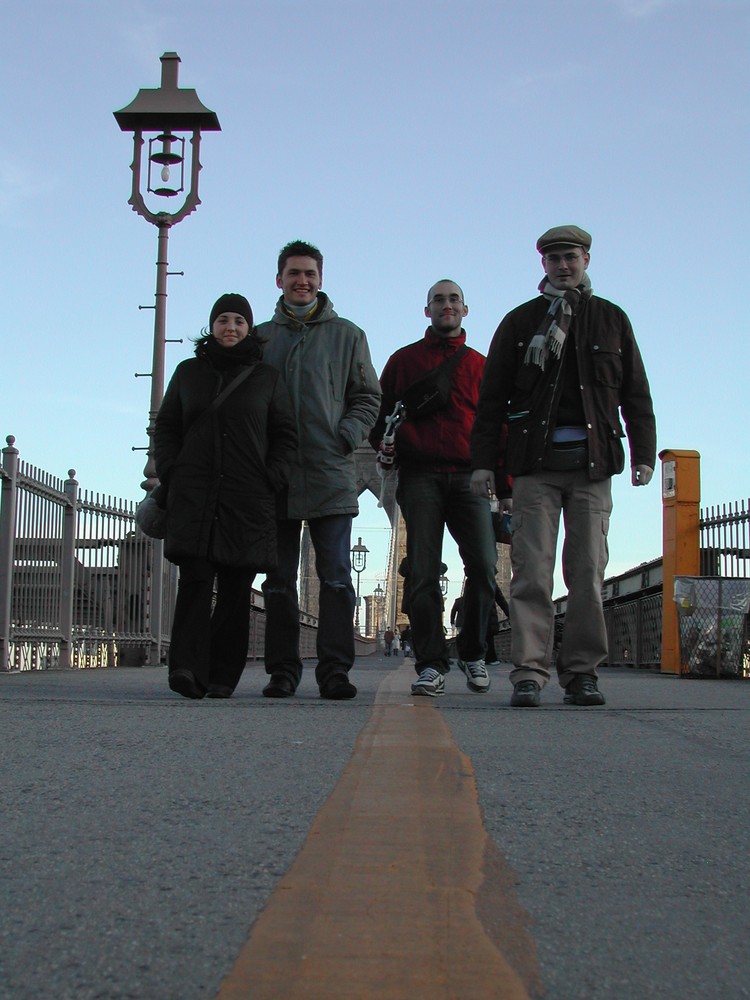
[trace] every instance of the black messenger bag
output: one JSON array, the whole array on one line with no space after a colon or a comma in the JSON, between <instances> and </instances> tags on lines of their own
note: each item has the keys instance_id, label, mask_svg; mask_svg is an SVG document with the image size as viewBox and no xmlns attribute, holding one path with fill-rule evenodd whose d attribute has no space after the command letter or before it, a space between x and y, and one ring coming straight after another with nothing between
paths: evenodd
<instances>
[{"instance_id":1,"label":"black messenger bag","mask_svg":"<svg viewBox=\"0 0 750 1000\"><path fill-rule=\"evenodd\" d=\"M453 356L425 375L416 380L402 395L401 400L406 411L406 418L412 420L423 418L434 413L446 406L450 399L452 377L455 370L468 349L464 343Z\"/></svg>"}]
</instances>

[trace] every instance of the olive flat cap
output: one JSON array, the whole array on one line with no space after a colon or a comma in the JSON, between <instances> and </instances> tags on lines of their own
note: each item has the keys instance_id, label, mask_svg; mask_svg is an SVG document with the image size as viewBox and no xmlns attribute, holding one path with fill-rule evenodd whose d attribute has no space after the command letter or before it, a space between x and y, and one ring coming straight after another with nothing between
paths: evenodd
<instances>
[{"instance_id":1,"label":"olive flat cap","mask_svg":"<svg viewBox=\"0 0 750 1000\"><path fill-rule=\"evenodd\" d=\"M540 253L554 245L567 245L583 247L587 252L590 248L592 241L591 235L579 227L572 225L552 227L538 238L536 245L537 249Z\"/></svg>"}]
</instances>

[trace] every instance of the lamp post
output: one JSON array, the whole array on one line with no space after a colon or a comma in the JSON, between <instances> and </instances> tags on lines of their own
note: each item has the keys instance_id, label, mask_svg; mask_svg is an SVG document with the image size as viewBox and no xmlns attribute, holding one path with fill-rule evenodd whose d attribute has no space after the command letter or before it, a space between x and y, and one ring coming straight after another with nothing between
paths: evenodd
<instances>
[{"instance_id":1,"label":"lamp post","mask_svg":"<svg viewBox=\"0 0 750 1000\"><path fill-rule=\"evenodd\" d=\"M180 59L176 52L165 52L161 58L161 87L154 89L141 89L131 103L113 114L121 130L133 132L132 190L129 202L135 212L158 228L157 278L156 283L152 378L148 431L149 443L143 488L148 491L157 484L153 452L154 423L164 393L164 360L168 266L167 253L169 229L195 210L200 203L198 194L200 137L202 131L219 131L221 127L215 113L204 106L193 89L178 88L177 84ZM158 199L182 198L175 211L153 210L146 205L146 195ZM144 194L142 171L144 133L158 133L148 140L147 171ZM185 134L190 134L191 151L187 171L185 160ZM189 179L186 190L186 174Z\"/></svg>"},{"instance_id":2,"label":"lamp post","mask_svg":"<svg viewBox=\"0 0 750 1000\"><path fill-rule=\"evenodd\" d=\"M447 596L449 584L449 578L443 573L440 577L440 585L441 593L443 597Z\"/></svg>"},{"instance_id":3,"label":"lamp post","mask_svg":"<svg viewBox=\"0 0 750 1000\"><path fill-rule=\"evenodd\" d=\"M385 591L379 582L373 593L375 609L375 634L376 638L379 636L382 628L383 610Z\"/></svg>"},{"instance_id":4,"label":"lamp post","mask_svg":"<svg viewBox=\"0 0 750 1000\"><path fill-rule=\"evenodd\" d=\"M113 114L122 131L133 133L132 189L129 203L134 211L158 228L157 266L153 347L147 457L142 488L148 491L157 485L153 445L155 420L164 395L164 366L168 266L167 253L169 229L195 210L199 204L198 183L201 167L199 156L201 131L219 131L221 127L216 115L202 104L195 90L177 87L180 58L175 52L165 52L161 58L161 86L155 89L141 89L131 103ZM163 571L163 541L154 541L152 551L150 614L152 640L151 659L158 664L161 658ZM147 170L145 180L142 176L144 133L156 133L148 141ZM176 198L176 209L172 213L159 209L163 203L157 200ZM189 163L186 170L186 135L190 136ZM155 203L153 209L146 204L146 196Z\"/></svg>"},{"instance_id":5,"label":"lamp post","mask_svg":"<svg viewBox=\"0 0 750 1000\"><path fill-rule=\"evenodd\" d=\"M369 551L363 544L360 536L357 543L352 547L351 551L352 569L357 575L356 607L355 610L355 628L359 632L360 622L359 612L360 606L360 575L364 570L366 566L366 559Z\"/></svg>"}]
</instances>

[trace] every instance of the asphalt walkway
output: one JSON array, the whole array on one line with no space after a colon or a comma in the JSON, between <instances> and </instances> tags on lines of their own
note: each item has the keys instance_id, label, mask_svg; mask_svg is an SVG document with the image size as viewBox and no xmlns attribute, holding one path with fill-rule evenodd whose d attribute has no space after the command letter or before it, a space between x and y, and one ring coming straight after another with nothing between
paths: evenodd
<instances>
[{"instance_id":1,"label":"asphalt walkway","mask_svg":"<svg viewBox=\"0 0 750 1000\"><path fill-rule=\"evenodd\" d=\"M679 679L641 671L604 669L601 683L608 705L594 710L564 706L557 686L547 687L539 710L510 710L507 668L495 670L490 694L472 695L458 672L450 672L444 699L412 699L410 660L375 657L358 660L353 677L361 692L354 702L334 703L319 700L310 668L294 700L262 699L263 667L250 664L232 700L188 701L168 692L164 668L0 675L2 761L0 841L0 999L179 1000L420 998L580 1000L704 999L750 998L748 743L750 683Z\"/></svg>"}]
</instances>

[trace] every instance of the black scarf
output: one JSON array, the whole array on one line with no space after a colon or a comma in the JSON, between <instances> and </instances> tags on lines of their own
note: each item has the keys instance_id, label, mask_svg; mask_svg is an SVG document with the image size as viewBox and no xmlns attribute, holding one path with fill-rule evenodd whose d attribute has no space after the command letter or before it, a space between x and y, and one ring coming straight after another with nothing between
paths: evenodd
<instances>
[{"instance_id":1,"label":"black scarf","mask_svg":"<svg viewBox=\"0 0 750 1000\"><path fill-rule=\"evenodd\" d=\"M224 347L210 334L196 343L195 353L198 358L205 359L217 370L223 373L256 363L261 360L261 349L259 343L253 335L249 335L231 347Z\"/></svg>"}]
</instances>

